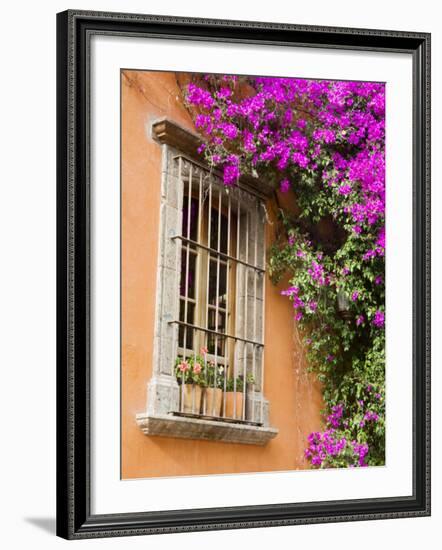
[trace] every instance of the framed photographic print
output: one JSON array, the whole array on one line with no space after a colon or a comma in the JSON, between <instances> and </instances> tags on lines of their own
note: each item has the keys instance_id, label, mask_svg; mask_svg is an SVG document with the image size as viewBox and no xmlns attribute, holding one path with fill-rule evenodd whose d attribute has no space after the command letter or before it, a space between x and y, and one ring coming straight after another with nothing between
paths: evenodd
<instances>
[{"instance_id":1,"label":"framed photographic print","mask_svg":"<svg viewBox=\"0 0 442 550\"><path fill-rule=\"evenodd\" d=\"M75 11L57 14L58 217L57 534L67 539L421 516L430 514L430 35L418 33Z\"/></svg>"}]
</instances>

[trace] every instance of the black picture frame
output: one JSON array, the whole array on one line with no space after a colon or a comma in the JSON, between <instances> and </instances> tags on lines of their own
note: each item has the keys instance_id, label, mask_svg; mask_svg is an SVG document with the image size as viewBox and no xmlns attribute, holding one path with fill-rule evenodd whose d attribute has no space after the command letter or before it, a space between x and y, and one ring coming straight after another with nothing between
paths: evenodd
<instances>
[{"instance_id":1,"label":"black picture frame","mask_svg":"<svg viewBox=\"0 0 442 550\"><path fill-rule=\"evenodd\" d=\"M57 345L57 535L72 539L301 524L425 516L430 515L430 34L422 33L217 20L68 10L57 15ZM186 40L218 41L391 52L404 52L412 55L413 63L413 399L413 496L354 500L241 506L237 507L94 515L90 511L90 306L89 267L90 260L89 229L91 212L89 198L89 42L92 34L165 37Z\"/></svg>"}]
</instances>

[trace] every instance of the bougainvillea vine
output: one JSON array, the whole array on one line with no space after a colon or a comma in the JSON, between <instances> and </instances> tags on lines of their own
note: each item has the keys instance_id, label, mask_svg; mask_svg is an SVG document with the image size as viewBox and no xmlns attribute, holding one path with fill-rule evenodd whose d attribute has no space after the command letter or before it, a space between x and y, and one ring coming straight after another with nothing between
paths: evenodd
<instances>
[{"instance_id":1,"label":"bougainvillea vine","mask_svg":"<svg viewBox=\"0 0 442 550\"><path fill-rule=\"evenodd\" d=\"M236 185L242 175L266 179L282 194L293 193L298 207L296 215L281 212L281 224L284 229L271 247L268 264L270 276L276 284L286 272L290 273L290 286L281 292L293 303L294 316L303 334L310 368L316 372L322 384L325 404L324 431L309 434L305 454L314 467L366 466L383 464L385 459L385 290L384 279L385 229L385 85L381 83L208 75L188 84L185 100L194 113L196 127L205 138L200 151L211 165L220 169L225 186Z\"/></svg>"}]
</instances>

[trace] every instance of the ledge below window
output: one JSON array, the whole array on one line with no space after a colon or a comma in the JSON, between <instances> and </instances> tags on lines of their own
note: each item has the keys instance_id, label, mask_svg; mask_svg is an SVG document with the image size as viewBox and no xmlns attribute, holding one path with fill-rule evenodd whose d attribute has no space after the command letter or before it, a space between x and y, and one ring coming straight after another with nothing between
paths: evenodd
<instances>
[{"instance_id":1,"label":"ledge below window","mask_svg":"<svg viewBox=\"0 0 442 550\"><path fill-rule=\"evenodd\" d=\"M181 416L176 416L172 414L160 415L150 415L144 413L136 415L136 422L145 435L151 435L191 439L197 439L235 443L257 445L263 446L277 435L279 431L275 428L253 425L243 423L227 422Z\"/></svg>"}]
</instances>

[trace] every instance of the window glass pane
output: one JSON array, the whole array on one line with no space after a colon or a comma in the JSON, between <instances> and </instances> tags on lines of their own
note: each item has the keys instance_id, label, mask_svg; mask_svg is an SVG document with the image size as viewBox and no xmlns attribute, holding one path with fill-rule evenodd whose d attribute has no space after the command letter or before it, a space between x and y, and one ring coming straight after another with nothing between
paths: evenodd
<instances>
[{"instance_id":1,"label":"window glass pane","mask_svg":"<svg viewBox=\"0 0 442 550\"><path fill-rule=\"evenodd\" d=\"M216 316L216 309L212 308L209 308L209 324L208 328L217 332L222 333L226 333L226 313L224 312L218 311L218 319ZM218 336L210 333L208 335L208 345L207 345L209 353L220 357L224 357L225 353L225 340L222 336ZM215 322L218 320L218 323Z\"/></svg>"},{"instance_id":2,"label":"window glass pane","mask_svg":"<svg viewBox=\"0 0 442 550\"><path fill-rule=\"evenodd\" d=\"M209 285L209 291L208 302L212 305L216 305L217 295L218 297L218 306L222 308L226 308L227 275L227 267L225 263L219 262L219 271L218 273L217 260L212 258L210 262ZM217 288L217 275L219 272L218 289Z\"/></svg>"},{"instance_id":3,"label":"window glass pane","mask_svg":"<svg viewBox=\"0 0 442 550\"><path fill-rule=\"evenodd\" d=\"M210 247L215 250L218 250L218 210L212 207L211 214L211 224ZM226 215L221 214L220 240L220 246L219 251L227 254L228 230L228 220Z\"/></svg>"},{"instance_id":4,"label":"window glass pane","mask_svg":"<svg viewBox=\"0 0 442 550\"><path fill-rule=\"evenodd\" d=\"M186 349L193 349L193 330L189 327L185 327L180 325L179 327L178 344L180 348L186 347ZM185 319L185 300L180 300L180 321L189 323L193 325L194 321L195 308L194 304L190 303L187 304L187 319ZM184 346L184 340L186 340L186 346Z\"/></svg>"},{"instance_id":5,"label":"window glass pane","mask_svg":"<svg viewBox=\"0 0 442 550\"><path fill-rule=\"evenodd\" d=\"M218 323L216 323L216 308L209 308L209 324L208 328L211 330L214 330L218 332L222 332L222 333L226 332L226 314L222 311L218 311Z\"/></svg>"},{"instance_id":6,"label":"window glass pane","mask_svg":"<svg viewBox=\"0 0 442 550\"><path fill-rule=\"evenodd\" d=\"M183 201L182 231L182 235L187 238L188 236L188 229L189 229L189 237L192 241L197 241L198 219L198 215L199 203L197 199L193 198L191 199L190 210L190 224L189 228L188 227L189 204L187 196L184 196Z\"/></svg>"},{"instance_id":7,"label":"window glass pane","mask_svg":"<svg viewBox=\"0 0 442 550\"><path fill-rule=\"evenodd\" d=\"M215 355L220 358L225 356L225 338L211 334L208 334L208 344L207 346L208 350L208 354Z\"/></svg>"},{"instance_id":8,"label":"window glass pane","mask_svg":"<svg viewBox=\"0 0 442 550\"><path fill-rule=\"evenodd\" d=\"M197 254L191 249L189 249L189 268L186 270L187 262L187 246L182 246L181 267L180 290L180 296L186 296L186 273L187 270L187 293L187 297L194 299L195 298L196 284L196 260Z\"/></svg>"}]
</instances>

